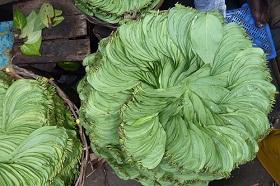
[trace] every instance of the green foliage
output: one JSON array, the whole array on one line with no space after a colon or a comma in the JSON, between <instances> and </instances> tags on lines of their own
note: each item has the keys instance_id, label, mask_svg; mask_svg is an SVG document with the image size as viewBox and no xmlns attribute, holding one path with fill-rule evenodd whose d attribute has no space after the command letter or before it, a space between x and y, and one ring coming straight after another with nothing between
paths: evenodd
<instances>
[{"instance_id":1,"label":"green foliage","mask_svg":"<svg viewBox=\"0 0 280 186\"><path fill-rule=\"evenodd\" d=\"M37 42L33 43L27 43L28 41L23 45L21 46L20 47L21 52L26 55L30 56L35 55L40 56L40 47L42 42L42 38L40 34L40 38L37 39L39 40L34 40Z\"/></svg>"},{"instance_id":2,"label":"green foliage","mask_svg":"<svg viewBox=\"0 0 280 186\"><path fill-rule=\"evenodd\" d=\"M128 0L75 0L75 3L78 8L86 14L92 16L94 16L99 19L106 22L113 23L118 23L127 18L128 15L136 15L139 13L145 12L152 9L156 7L160 0L132 0L134 1Z\"/></svg>"},{"instance_id":3,"label":"green foliage","mask_svg":"<svg viewBox=\"0 0 280 186\"><path fill-rule=\"evenodd\" d=\"M62 11L54 9L52 5L48 3L44 3L41 7L39 12L36 12L34 9L26 18L23 14L23 13L18 10L16 10L14 16L14 20L15 28L21 31L21 33L20 38L25 39L27 39L26 40L22 46L20 47L21 51L24 55L33 56L41 56L40 51L42 40L42 29L47 28L49 28L57 25L61 23L64 19L62 15Z\"/></svg>"},{"instance_id":4,"label":"green foliage","mask_svg":"<svg viewBox=\"0 0 280 186\"><path fill-rule=\"evenodd\" d=\"M82 104L80 115L84 125L90 137L93 150L100 156L104 157L120 177L124 179L135 179L148 186L157 185L206 185L209 181L229 176L231 171L239 165L253 159L258 149L258 140L266 135L269 129L267 115L274 100L275 88L270 82L270 75L266 66L265 55L261 49L253 47L245 32L236 23L225 24L222 18L212 13L203 13L178 5L169 11L161 12L151 12L140 20L124 24L110 37L102 40L96 53L88 56L84 61L86 68L87 75L80 83L78 88Z\"/></svg>"},{"instance_id":5,"label":"green foliage","mask_svg":"<svg viewBox=\"0 0 280 186\"><path fill-rule=\"evenodd\" d=\"M2 71L0 74L0 151L0 185L7 186L14 186L18 185L25 186L38 185L42 186L61 185L71 185L75 178L78 172L78 164L81 153L81 146L79 140L77 139L73 120L70 113L60 98L56 96L56 91L44 79L32 80L19 80L12 82Z\"/></svg>"},{"instance_id":6,"label":"green foliage","mask_svg":"<svg viewBox=\"0 0 280 186\"><path fill-rule=\"evenodd\" d=\"M18 10L16 10L14 16L13 21L14 19L14 26L15 28L20 30L23 29L27 22L26 18L22 12Z\"/></svg>"},{"instance_id":7,"label":"green foliage","mask_svg":"<svg viewBox=\"0 0 280 186\"><path fill-rule=\"evenodd\" d=\"M67 71L71 71L73 72L78 70L82 65L80 63L76 62L69 62L65 61L67 62L62 62L58 63L58 66L63 69Z\"/></svg>"},{"instance_id":8,"label":"green foliage","mask_svg":"<svg viewBox=\"0 0 280 186\"><path fill-rule=\"evenodd\" d=\"M41 7L40 12L39 10L39 15L42 21L42 22L45 26L46 27L48 28L50 26L49 24L51 23L51 19L55 16L54 11L54 9L52 5L48 3L44 3Z\"/></svg>"}]
</instances>

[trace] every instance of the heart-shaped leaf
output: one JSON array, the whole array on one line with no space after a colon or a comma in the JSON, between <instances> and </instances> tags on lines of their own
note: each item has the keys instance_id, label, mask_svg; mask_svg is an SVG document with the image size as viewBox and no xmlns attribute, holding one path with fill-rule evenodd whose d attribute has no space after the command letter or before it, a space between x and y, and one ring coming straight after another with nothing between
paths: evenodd
<instances>
[{"instance_id":1,"label":"heart-shaped leaf","mask_svg":"<svg viewBox=\"0 0 280 186\"><path fill-rule=\"evenodd\" d=\"M19 80L13 83L1 73L0 86L0 185L10 186L19 185L25 186L36 185L52 185L51 183L59 180L65 185L70 185L77 172L77 165L81 152L80 145L73 130L73 123L69 112L60 99L55 94L54 89L47 84L45 80Z\"/></svg>"}]
</instances>

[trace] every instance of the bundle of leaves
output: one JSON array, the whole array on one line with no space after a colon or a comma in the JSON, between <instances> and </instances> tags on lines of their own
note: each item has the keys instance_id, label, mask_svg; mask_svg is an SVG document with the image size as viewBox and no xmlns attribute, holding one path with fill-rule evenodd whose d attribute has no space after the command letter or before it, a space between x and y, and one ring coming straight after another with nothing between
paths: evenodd
<instances>
[{"instance_id":1,"label":"bundle of leaves","mask_svg":"<svg viewBox=\"0 0 280 186\"><path fill-rule=\"evenodd\" d=\"M128 18L133 18L139 13L145 12L149 10L153 9L162 1L160 0L132 0L134 1L128 0L75 0L75 3L78 8L86 14L90 16L93 16L103 21L110 23L118 23Z\"/></svg>"},{"instance_id":2,"label":"bundle of leaves","mask_svg":"<svg viewBox=\"0 0 280 186\"><path fill-rule=\"evenodd\" d=\"M24 43L20 48L21 52L25 55L34 56L40 56L40 50L42 42L42 31L44 28L48 28L56 26L61 23L64 19L62 15L62 11L60 10L54 9L52 5L48 3L44 3L38 12L34 10L26 17L21 11L17 10L15 11L14 18L14 24L15 28L21 31L21 34L19 36L20 39L25 39Z\"/></svg>"},{"instance_id":3,"label":"bundle of leaves","mask_svg":"<svg viewBox=\"0 0 280 186\"><path fill-rule=\"evenodd\" d=\"M14 186L18 185L25 186L48 186L53 185L58 186L71 185L75 178L78 172L78 164L81 153L81 145L76 135L74 123L70 113L64 105L63 101L57 96L54 88L49 85L46 80L42 79L34 80L18 80L14 82L2 72L0 74L0 167L0 185L7 186Z\"/></svg>"},{"instance_id":4,"label":"bundle of leaves","mask_svg":"<svg viewBox=\"0 0 280 186\"><path fill-rule=\"evenodd\" d=\"M274 99L275 88L270 82L270 74L267 69L264 52L258 48L253 48L243 29L235 23L225 24L222 17L213 13L201 13L193 9L178 5L168 11L162 12L151 12L141 19L121 26L111 37L102 40L97 52L88 56L84 61L87 73L85 78L79 83L79 91L82 102L80 114L91 140L91 146L96 153L106 159L118 175L124 179L135 179L148 186L155 185L207 185L209 181L229 176L231 171L239 165L253 159L258 149L257 142L268 133L269 127L267 116Z\"/></svg>"}]
</instances>

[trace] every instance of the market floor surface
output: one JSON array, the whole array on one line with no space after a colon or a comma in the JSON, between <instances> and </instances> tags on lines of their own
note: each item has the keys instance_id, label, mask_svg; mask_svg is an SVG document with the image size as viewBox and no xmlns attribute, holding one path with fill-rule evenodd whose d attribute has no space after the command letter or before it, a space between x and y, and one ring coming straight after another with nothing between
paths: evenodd
<instances>
[{"instance_id":1,"label":"market floor surface","mask_svg":"<svg viewBox=\"0 0 280 186\"><path fill-rule=\"evenodd\" d=\"M272 179L261 165L258 160L254 160L234 170L230 178L222 180L212 182L209 186L252 186L258 184L258 186L272 186ZM92 171L90 166L88 166L86 183L85 186L140 186L142 185L133 180L129 181L123 181L118 178L108 166L98 168L94 171Z\"/></svg>"}]
</instances>

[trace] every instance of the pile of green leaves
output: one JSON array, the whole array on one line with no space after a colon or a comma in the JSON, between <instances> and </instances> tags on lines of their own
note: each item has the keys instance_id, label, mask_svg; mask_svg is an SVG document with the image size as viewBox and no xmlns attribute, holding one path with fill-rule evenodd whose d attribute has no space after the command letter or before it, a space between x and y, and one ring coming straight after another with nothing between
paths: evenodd
<instances>
[{"instance_id":1,"label":"pile of green leaves","mask_svg":"<svg viewBox=\"0 0 280 186\"><path fill-rule=\"evenodd\" d=\"M74 122L69 111L64 105L63 101L57 96L54 88L49 85L47 81L43 79L33 80L18 80L14 82L2 72L0 72L0 185L5 186L58 186L71 185L78 173L78 164L81 154L81 145L76 135Z\"/></svg>"},{"instance_id":2,"label":"pile of green leaves","mask_svg":"<svg viewBox=\"0 0 280 186\"><path fill-rule=\"evenodd\" d=\"M145 12L149 10L154 9L160 2L160 0L106 0L75 0L75 3L78 8L86 14L92 16L93 16L103 21L110 23L118 23L125 19L129 17L128 15L136 15L139 13Z\"/></svg>"},{"instance_id":3,"label":"pile of green leaves","mask_svg":"<svg viewBox=\"0 0 280 186\"><path fill-rule=\"evenodd\" d=\"M258 140L265 136L269 129L267 115L274 100L275 88L270 82L270 74L267 68L264 52L258 48L253 48L251 42L242 28L235 23L225 24L222 17L213 13L204 13L178 5L168 11L162 12L151 12L140 20L123 25L110 37L102 40L96 53L88 56L84 61L87 73L85 78L79 83L79 91L82 102L80 113L82 121L90 137L93 150L108 161L119 177L126 179L135 179L148 186L157 185L207 185L209 181L229 176L231 171L237 166L253 159L258 149Z\"/></svg>"},{"instance_id":4,"label":"pile of green leaves","mask_svg":"<svg viewBox=\"0 0 280 186\"><path fill-rule=\"evenodd\" d=\"M26 17L25 16L21 11L17 10L15 11L14 16L14 27L22 32L19 36L20 39L25 39L24 43L20 48L21 52L25 55L32 56L41 56L40 51L42 40L42 31L44 28L48 28L53 27L61 23L64 19L62 15L62 11L60 10L54 9L52 5L48 3L44 3L38 12L34 10Z\"/></svg>"}]
</instances>

